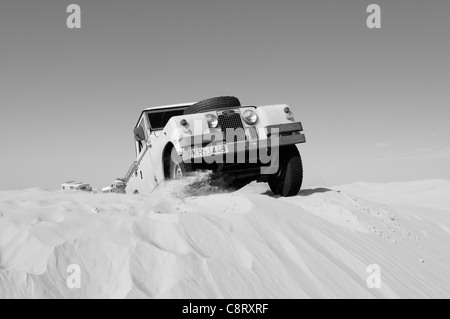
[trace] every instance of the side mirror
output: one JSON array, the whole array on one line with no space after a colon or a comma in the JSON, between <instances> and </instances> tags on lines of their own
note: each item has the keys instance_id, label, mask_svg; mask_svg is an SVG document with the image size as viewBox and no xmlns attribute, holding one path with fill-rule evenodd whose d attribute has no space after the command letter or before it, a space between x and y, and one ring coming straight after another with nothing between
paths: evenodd
<instances>
[{"instance_id":1,"label":"side mirror","mask_svg":"<svg viewBox=\"0 0 450 319\"><path fill-rule=\"evenodd\" d=\"M139 142L144 141L146 139L144 129L140 126L134 129L134 136L136 141Z\"/></svg>"}]
</instances>

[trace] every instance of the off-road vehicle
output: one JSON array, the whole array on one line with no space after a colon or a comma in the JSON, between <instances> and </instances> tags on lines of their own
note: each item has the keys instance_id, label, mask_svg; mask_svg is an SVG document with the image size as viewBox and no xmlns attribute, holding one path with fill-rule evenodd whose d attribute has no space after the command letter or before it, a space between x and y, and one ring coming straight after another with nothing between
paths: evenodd
<instances>
[{"instance_id":1,"label":"off-road vehicle","mask_svg":"<svg viewBox=\"0 0 450 319\"><path fill-rule=\"evenodd\" d=\"M168 180L182 178L196 171L210 171L228 187L240 188L254 181L267 182L275 195L288 196L297 195L301 187L303 178L302 160L296 144L305 142L302 124L296 121L290 107L286 105L242 106L238 98L225 96L192 103L153 107L143 110L134 129L136 152L136 159L124 179L127 193L150 193Z\"/></svg>"}]
</instances>

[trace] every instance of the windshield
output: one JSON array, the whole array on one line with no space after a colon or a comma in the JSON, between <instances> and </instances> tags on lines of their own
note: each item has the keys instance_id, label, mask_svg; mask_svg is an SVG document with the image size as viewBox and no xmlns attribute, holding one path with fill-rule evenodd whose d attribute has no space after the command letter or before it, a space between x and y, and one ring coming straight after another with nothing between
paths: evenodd
<instances>
[{"instance_id":1,"label":"windshield","mask_svg":"<svg viewBox=\"0 0 450 319\"><path fill-rule=\"evenodd\" d=\"M184 109L173 109L169 110L166 110L152 111L148 113L148 117L151 127L152 130L162 130L166 125L171 118L175 116L179 116L184 114Z\"/></svg>"}]
</instances>

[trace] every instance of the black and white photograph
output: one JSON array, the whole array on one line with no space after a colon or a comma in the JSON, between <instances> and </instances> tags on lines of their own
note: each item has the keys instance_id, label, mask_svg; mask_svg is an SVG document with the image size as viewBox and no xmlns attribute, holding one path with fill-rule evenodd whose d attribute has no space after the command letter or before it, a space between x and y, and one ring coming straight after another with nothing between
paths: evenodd
<instances>
[{"instance_id":1,"label":"black and white photograph","mask_svg":"<svg viewBox=\"0 0 450 319\"><path fill-rule=\"evenodd\" d=\"M166 301L152 306L171 317L237 317L274 318L303 299L449 299L450 291L450 0L99 0L0 0L0 299L142 299Z\"/></svg>"}]
</instances>

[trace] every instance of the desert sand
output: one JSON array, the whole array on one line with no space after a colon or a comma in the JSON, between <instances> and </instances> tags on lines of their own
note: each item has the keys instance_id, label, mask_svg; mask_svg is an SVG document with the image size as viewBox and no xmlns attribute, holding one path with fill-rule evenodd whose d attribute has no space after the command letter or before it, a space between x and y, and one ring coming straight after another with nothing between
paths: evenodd
<instances>
[{"instance_id":1,"label":"desert sand","mask_svg":"<svg viewBox=\"0 0 450 319\"><path fill-rule=\"evenodd\" d=\"M430 180L416 182L381 184L361 183L327 188L305 187L296 198L273 198L266 184L254 184L234 193L208 193L185 196L185 185L171 185L151 195L130 195L51 192L40 189L0 192L0 298L450 298L450 181ZM68 265L79 265L81 272L81 288L72 290L67 285ZM369 288L367 266L377 264L381 270L381 288Z\"/></svg>"}]
</instances>

